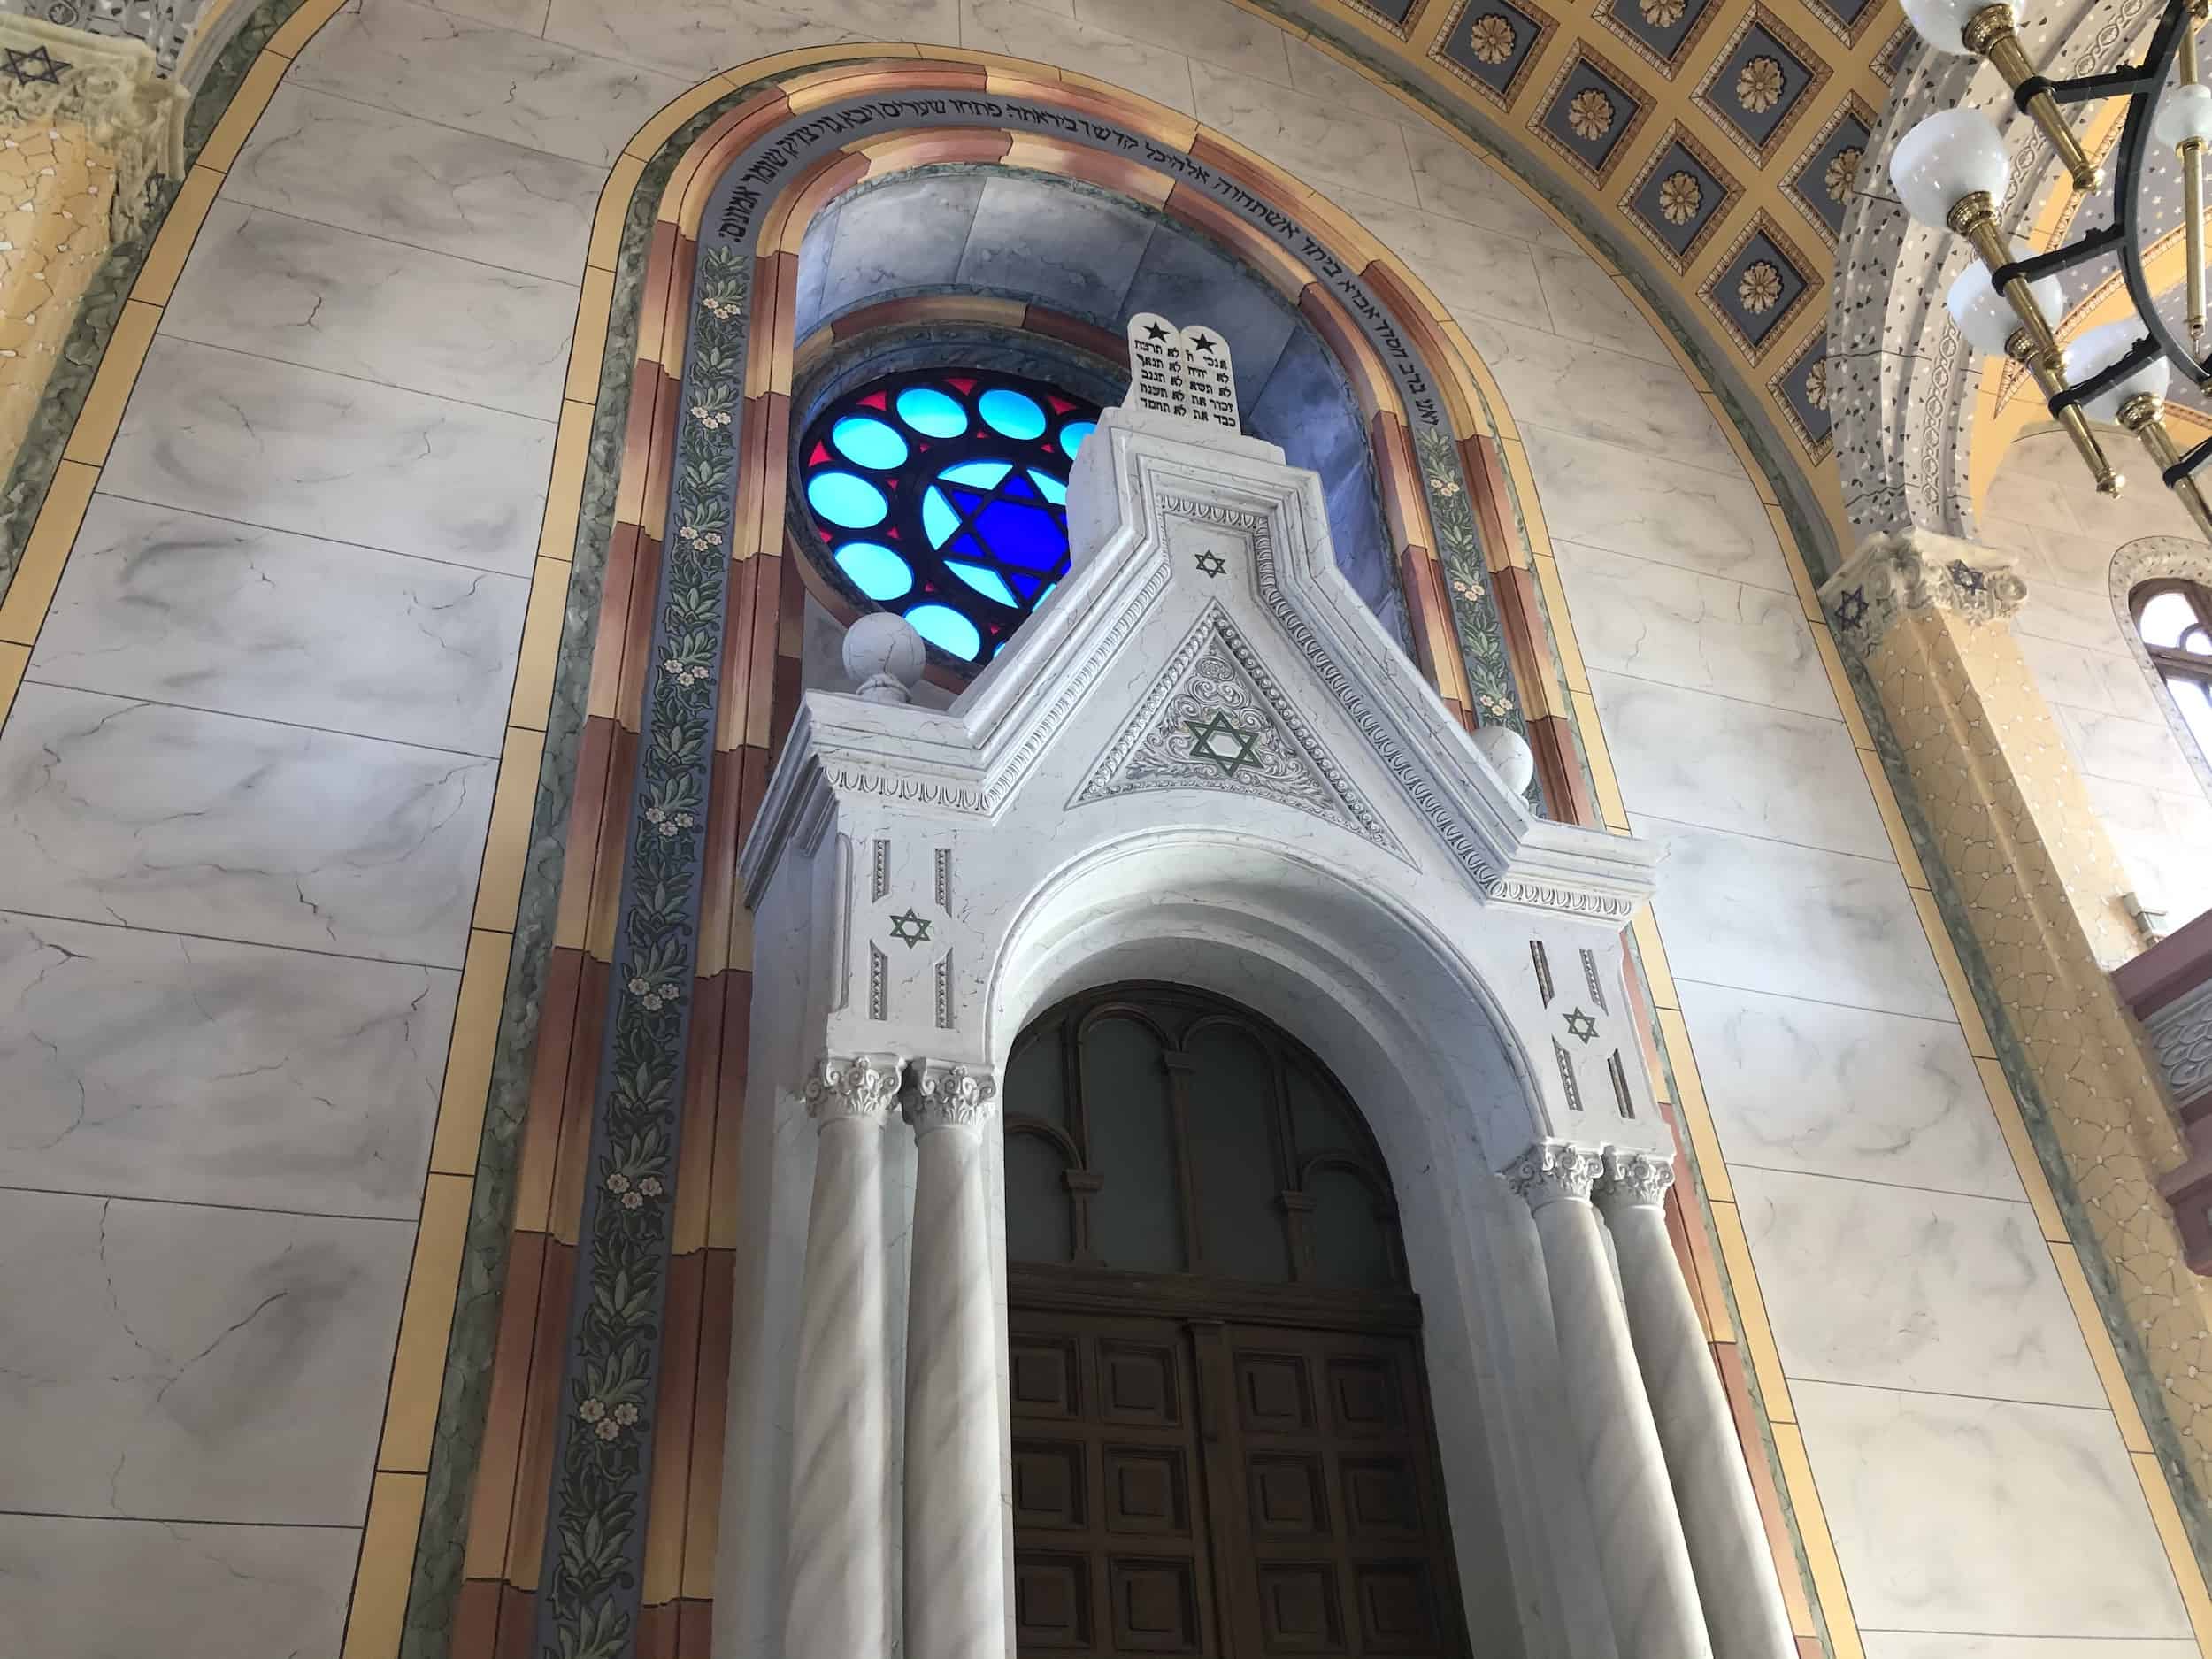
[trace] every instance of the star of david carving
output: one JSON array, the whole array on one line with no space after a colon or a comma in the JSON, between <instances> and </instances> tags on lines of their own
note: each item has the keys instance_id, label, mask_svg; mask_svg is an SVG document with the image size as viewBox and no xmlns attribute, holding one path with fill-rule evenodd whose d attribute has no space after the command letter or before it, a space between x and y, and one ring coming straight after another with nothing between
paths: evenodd
<instances>
[{"instance_id":1,"label":"star of david carving","mask_svg":"<svg viewBox=\"0 0 2212 1659\"><path fill-rule=\"evenodd\" d=\"M1256 734L1240 731L1231 725L1225 714L1217 710L1205 722L1184 722L1193 740L1189 752L1192 758L1211 761L1225 777L1233 777L1242 766L1260 764Z\"/></svg>"},{"instance_id":2,"label":"star of david carving","mask_svg":"<svg viewBox=\"0 0 2212 1659\"><path fill-rule=\"evenodd\" d=\"M910 906L906 913L890 916L890 936L895 941L905 942L910 949L929 940L932 923L929 919L921 918Z\"/></svg>"},{"instance_id":3,"label":"star of david carving","mask_svg":"<svg viewBox=\"0 0 2212 1659\"><path fill-rule=\"evenodd\" d=\"M1947 568L1954 581L1962 591L1970 595L1980 594L1987 588L1987 580L1985 574L1962 559L1953 561Z\"/></svg>"},{"instance_id":4,"label":"star of david carving","mask_svg":"<svg viewBox=\"0 0 2212 1659\"><path fill-rule=\"evenodd\" d=\"M1227 568L1225 561L1220 554L1210 549L1197 555L1194 561L1197 570L1210 578L1218 577L1225 573Z\"/></svg>"},{"instance_id":5,"label":"star of david carving","mask_svg":"<svg viewBox=\"0 0 2212 1659\"><path fill-rule=\"evenodd\" d=\"M1195 349L1202 353L1211 354L1217 342L1205 334L1200 333L1192 337L1192 343Z\"/></svg>"},{"instance_id":6,"label":"star of david carving","mask_svg":"<svg viewBox=\"0 0 2212 1659\"><path fill-rule=\"evenodd\" d=\"M1863 588L1854 588L1844 591L1837 607L1838 621L1847 628L1856 627L1864 618L1869 608L1869 603Z\"/></svg>"},{"instance_id":7,"label":"star of david carving","mask_svg":"<svg viewBox=\"0 0 2212 1659\"><path fill-rule=\"evenodd\" d=\"M1148 326L1146 331L1147 338L1155 341L1161 340L1168 337L1171 331L1156 322Z\"/></svg>"},{"instance_id":8,"label":"star of david carving","mask_svg":"<svg viewBox=\"0 0 2212 1659\"><path fill-rule=\"evenodd\" d=\"M70 67L68 62L54 59L47 47L42 45L27 52L13 49L0 49L4 54L4 69L19 85L44 84L60 85L59 71Z\"/></svg>"},{"instance_id":9,"label":"star of david carving","mask_svg":"<svg viewBox=\"0 0 2212 1659\"><path fill-rule=\"evenodd\" d=\"M1578 1007L1564 1018L1569 1034L1586 1044L1597 1036L1597 1024L1594 1017Z\"/></svg>"}]
</instances>

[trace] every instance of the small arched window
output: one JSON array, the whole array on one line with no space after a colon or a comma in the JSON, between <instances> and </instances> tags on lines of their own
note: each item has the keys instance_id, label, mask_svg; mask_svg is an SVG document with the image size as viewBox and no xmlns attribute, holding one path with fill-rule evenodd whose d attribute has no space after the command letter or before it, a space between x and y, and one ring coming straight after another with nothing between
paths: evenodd
<instances>
[{"instance_id":1,"label":"small arched window","mask_svg":"<svg viewBox=\"0 0 2212 1659\"><path fill-rule=\"evenodd\" d=\"M2131 595L2131 610L2147 652L2178 708L2201 753L2212 758L2212 591L2194 581L2174 579L2143 583Z\"/></svg>"},{"instance_id":2,"label":"small arched window","mask_svg":"<svg viewBox=\"0 0 2212 1659\"><path fill-rule=\"evenodd\" d=\"M1402 1291L1408 1285L1394 1200L1382 1157L1357 1108L1316 1056L1277 1026L1235 1003L1185 987L1128 983L1074 996L1035 1020L1014 1045L1003 1094L1008 1256L1022 1263L1357 1291Z\"/></svg>"}]
</instances>

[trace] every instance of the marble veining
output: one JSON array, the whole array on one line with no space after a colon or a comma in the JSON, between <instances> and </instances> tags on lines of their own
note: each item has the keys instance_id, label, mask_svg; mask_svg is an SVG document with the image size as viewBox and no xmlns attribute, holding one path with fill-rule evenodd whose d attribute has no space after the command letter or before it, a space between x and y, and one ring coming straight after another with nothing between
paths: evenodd
<instances>
[{"instance_id":1,"label":"marble veining","mask_svg":"<svg viewBox=\"0 0 2212 1659\"><path fill-rule=\"evenodd\" d=\"M403 0L360 0L326 23L288 77L306 87L594 165L607 166L651 114L708 73L696 64L689 74L663 74Z\"/></svg>"},{"instance_id":2,"label":"marble veining","mask_svg":"<svg viewBox=\"0 0 2212 1659\"><path fill-rule=\"evenodd\" d=\"M2150 1638L2185 1637L2190 1628L2153 1521L2111 1415L2104 1410L1977 1400L1805 1381L1793 1386L1793 1398L1858 1621L1866 1628L1936 1632Z\"/></svg>"},{"instance_id":3,"label":"marble veining","mask_svg":"<svg viewBox=\"0 0 2212 1659\"><path fill-rule=\"evenodd\" d=\"M1535 424L1523 432L1528 462L1539 486L1549 534L1557 540L1795 595L1773 524L1747 478L1675 465L1669 459Z\"/></svg>"},{"instance_id":4,"label":"marble veining","mask_svg":"<svg viewBox=\"0 0 2212 1659\"><path fill-rule=\"evenodd\" d=\"M2193 1640L2144 1640L1963 1635L1861 1629L1862 1642L1867 1659L2199 1659L2200 1650Z\"/></svg>"},{"instance_id":5,"label":"marble veining","mask_svg":"<svg viewBox=\"0 0 2212 1659\"><path fill-rule=\"evenodd\" d=\"M2104 1404L2103 1391L2053 1262L2028 1204L1832 1178L1746 1168L1733 1171L1734 1187L1786 1371L1793 1378L2093 1407Z\"/></svg>"},{"instance_id":6,"label":"marble veining","mask_svg":"<svg viewBox=\"0 0 2212 1659\"><path fill-rule=\"evenodd\" d=\"M1156 230L1155 222L1124 203L1102 196L1059 194L1050 204L1052 237L1043 243L1024 234L1024 226L1038 222L1037 187L1026 180L999 174L985 180L956 280L964 287L1039 296L1078 316L1119 318L1125 296ZM849 220L840 232L841 249L858 234Z\"/></svg>"},{"instance_id":7,"label":"marble veining","mask_svg":"<svg viewBox=\"0 0 2212 1659\"><path fill-rule=\"evenodd\" d=\"M1667 848L1655 904L1676 978L1937 1018L1950 1015L1950 1002L1901 877L1894 864L1686 826L1655 818L1638 819L1638 830Z\"/></svg>"},{"instance_id":8,"label":"marble veining","mask_svg":"<svg viewBox=\"0 0 2212 1659\"><path fill-rule=\"evenodd\" d=\"M1320 187L1341 185L1414 207L1419 206L1406 148L1405 130L1395 122L1356 114L1340 106L1288 91L1283 86L1200 61L1191 64L1194 110L1199 119Z\"/></svg>"},{"instance_id":9,"label":"marble veining","mask_svg":"<svg viewBox=\"0 0 2212 1659\"><path fill-rule=\"evenodd\" d=\"M244 1654L296 1655L301 1659L336 1659L361 1536L357 1528L200 1525L0 1514L0 1625L26 1654L105 1659L157 1654L165 1659L240 1659Z\"/></svg>"},{"instance_id":10,"label":"marble veining","mask_svg":"<svg viewBox=\"0 0 2212 1659\"><path fill-rule=\"evenodd\" d=\"M1834 718L1839 708L1795 596L1556 539L1555 551L1573 611L1578 638L1588 666L1690 689L1715 692L1755 704Z\"/></svg>"},{"instance_id":11,"label":"marble veining","mask_svg":"<svg viewBox=\"0 0 2212 1659\"><path fill-rule=\"evenodd\" d=\"M68 1194L12 1192L0 1212L0 1390L36 1432L0 1437L0 1491L10 1506L38 1512L171 1520L357 1525L365 1504L414 1229L403 1223L152 1203Z\"/></svg>"},{"instance_id":12,"label":"marble veining","mask_svg":"<svg viewBox=\"0 0 2212 1659\"><path fill-rule=\"evenodd\" d=\"M161 324L165 334L543 419L557 418L578 298L574 286L389 242L271 210L219 200L211 210Z\"/></svg>"},{"instance_id":13,"label":"marble veining","mask_svg":"<svg viewBox=\"0 0 2212 1659\"><path fill-rule=\"evenodd\" d=\"M1411 162L1418 206L1479 227L1563 249L1576 248L1572 239L1528 193L1500 170L1484 165L1450 134L1426 126L1407 129L1405 139Z\"/></svg>"},{"instance_id":14,"label":"marble veining","mask_svg":"<svg viewBox=\"0 0 2212 1659\"><path fill-rule=\"evenodd\" d=\"M1283 87L1293 85L1285 32L1266 16L1244 11L1219 0L1073 0L1074 15L1079 21L1171 44L1197 62ZM1071 61L1056 54L1055 61Z\"/></svg>"},{"instance_id":15,"label":"marble veining","mask_svg":"<svg viewBox=\"0 0 2212 1659\"><path fill-rule=\"evenodd\" d=\"M804 47L891 40L958 43L956 0L795 0L781 8L750 0L553 0L545 32L549 39L680 77L687 84L714 71Z\"/></svg>"},{"instance_id":16,"label":"marble veining","mask_svg":"<svg viewBox=\"0 0 2212 1659\"><path fill-rule=\"evenodd\" d=\"M279 532L105 495L95 496L32 659L29 678L63 686L495 757L500 753L528 587L526 580Z\"/></svg>"},{"instance_id":17,"label":"marble veining","mask_svg":"<svg viewBox=\"0 0 2212 1659\"><path fill-rule=\"evenodd\" d=\"M533 570L554 431L553 424L179 340L157 338L147 357L101 481L110 493L311 535L342 526L349 541L525 577Z\"/></svg>"},{"instance_id":18,"label":"marble veining","mask_svg":"<svg viewBox=\"0 0 2212 1659\"><path fill-rule=\"evenodd\" d=\"M1907 1017L1686 980L1677 987L1723 1154L1731 1164L1847 1177L2016 1201L2025 1196L1962 1035L1955 1021Z\"/></svg>"},{"instance_id":19,"label":"marble veining","mask_svg":"<svg viewBox=\"0 0 2212 1659\"><path fill-rule=\"evenodd\" d=\"M0 1073L9 1079L9 1110L0 1118L0 1187L408 1219L417 1214L458 986L453 972L368 962L57 919L0 915Z\"/></svg>"},{"instance_id":20,"label":"marble veining","mask_svg":"<svg viewBox=\"0 0 2212 1659\"><path fill-rule=\"evenodd\" d=\"M1114 31L1122 22L1118 7L1099 27L1051 13L1025 0L962 0L959 43L969 49L1047 61L1076 59L1092 65L1088 73L1182 112L1192 113L1192 90L1188 58L1167 46Z\"/></svg>"},{"instance_id":21,"label":"marble veining","mask_svg":"<svg viewBox=\"0 0 2212 1659\"><path fill-rule=\"evenodd\" d=\"M489 760L27 683L0 737L0 908L242 941L457 967L463 959L495 767Z\"/></svg>"},{"instance_id":22,"label":"marble veining","mask_svg":"<svg viewBox=\"0 0 2212 1659\"><path fill-rule=\"evenodd\" d=\"M1600 671L1590 675L1625 803L1632 811L1873 858L1889 856L1889 842L1848 732L1840 722Z\"/></svg>"},{"instance_id":23,"label":"marble veining","mask_svg":"<svg viewBox=\"0 0 2212 1659\"><path fill-rule=\"evenodd\" d=\"M606 170L289 84L280 85L223 187L220 199L276 209L311 219L562 281L578 280Z\"/></svg>"},{"instance_id":24,"label":"marble veining","mask_svg":"<svg viewBox=\"0 0 2212 1659\"><path fill-rule=\"evenodd\" d=\"M1416 271L1449 310L1463 310L1548 330L1554 322L1538 280L1533 244L1449 217L1363 192L1340 188L1332 192L1332 199L1356 219L1362 227Z\"/></svg>"},{"instance_id":25,"label":"marble veining","mask_svg":"<svg viewBox=\"0 0 2212 1659\"><path fill-rule=\"evenodd\" d=\"M1743 470L1706 405L1677 367L1480 316L1461 317L1471 342L1499 383L1520 427L1547 426L1633 449L1670 462L1740 477Z\"/></svg>"}]
</instances>

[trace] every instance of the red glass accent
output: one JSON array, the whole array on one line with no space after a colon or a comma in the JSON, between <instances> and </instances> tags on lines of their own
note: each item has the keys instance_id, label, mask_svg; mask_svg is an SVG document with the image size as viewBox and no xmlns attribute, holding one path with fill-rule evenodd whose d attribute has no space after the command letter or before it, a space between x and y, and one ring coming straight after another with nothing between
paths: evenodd
<instances>
[{"instance_id":1,"label":"red glass accent","mask_svg":"<svg viewBox=\"0 0 2212 1659\"><path fill-rule=\"evenodd\" d=\"M880 411L887 410L888 404L888 395L886 389L878 389L864 396L858 400L860 405Z\"/></svg>"},{"instance_id":2,"label":"red glass accent","mask_svg":"<svg viewBox=\"0 0 2212 1659\"><path fill-rule=\"evenodd\" d=\"M826 444L818 441L808 458L809 466L822 465L833 459Z\"/></svg>"},{"instance_id":3,"label":"red glass accent","mask_svg":"<svg viewBox=\"0 0 2212 1659\"><path fill-rule=\"evenodd\" d=\"M965 396L972 396L978 381L971 378L954 378L949 377L946 382Z\"/></svg>"},{"instance_id":4,"label":"red glass accent","mask_svg":"<svg viewBox=\"0 0 2212 1659\"><path fill-rule=\"evenodd\" d=\"M1079 407L1073 402L1056 396L1048 395L1048 400L1055 414L1064 415Z\"/></svg>"}]
</instances>

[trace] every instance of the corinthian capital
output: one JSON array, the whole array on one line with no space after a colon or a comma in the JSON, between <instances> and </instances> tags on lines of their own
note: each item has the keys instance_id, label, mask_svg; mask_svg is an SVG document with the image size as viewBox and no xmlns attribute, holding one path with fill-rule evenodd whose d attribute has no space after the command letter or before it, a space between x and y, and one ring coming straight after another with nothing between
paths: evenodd
<instances>
[{"instance_id":1,"label":"corinthian capital","mask_svg":"<svg viewBox=\"0 0 2212 1659\"><path fill-rule=\"evenodd\" d=\"M818 1062L805 1086L804 1094L810 1115L820 1125L847 1118L879 1124L886 1122L899 1095L902 1071L899 1056L892 1054L871 1054L854 1056L827 1056Z\"/></svg>"},{"instance_id":2,"label":"corinthian capital","mask_svg":"<svg viewBox=\"0 0 2212 1659\"><path fill-rule=\"evenodd\" d=\"M1676 1176L1672 1157L1661 1154L1611 1148L1605 1154L1604 1172L1594 1191L1600 1206L1627 1205L1662 1206Z\"/></svg>"},{"instance_id":3,"label":"corinthian capital","mask_svg":"<svg viewBox=\"0 0 2212 1659\"><path fill-rule=\"evenodd\" d=\"M907 1099L906 1116L918 1136L946 1126L979 1130L987 1125L995 1110L996 1082L988 1068L968 1066L955 1063L924 1060L915 1064L915 1084Z\"/></svg>"},{"instance_id":4,"label":"corinthian capital","mask_svg":"<svg viewBox=\"0 0 2212 1659\"><path fill-rule=\"evenodd\" d=\"M1527 1202L1532 1210L1563 1199L1587 1201L1603 1170L1603 1155L1597 1149L1555 1141L1544 1141L1532 1147L1504 1171L1510 1188Z\"/></svg>"}]
</instances>

